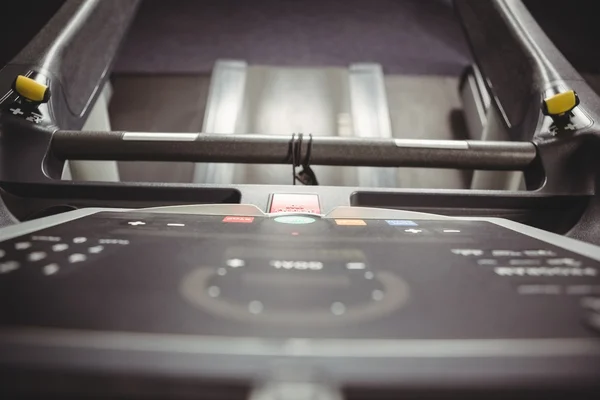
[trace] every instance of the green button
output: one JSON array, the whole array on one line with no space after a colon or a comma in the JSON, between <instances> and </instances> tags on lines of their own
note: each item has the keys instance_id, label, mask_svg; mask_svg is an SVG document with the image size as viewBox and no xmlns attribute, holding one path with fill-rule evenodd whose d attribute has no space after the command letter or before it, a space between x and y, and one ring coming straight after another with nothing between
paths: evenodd
<instances>
[{"instance_id":1,"label":"green button","mask_svg":"<svg viewBox=\"0 0 600 400\"><path fill-rule=\"evenodd\" d=\"M282 216L274 218L275 223L276 222L286 224L292 224L296 225L305 224L309 224L315 222L315 219L310 217L300 216Z\"/></svg>"}]
</instances>

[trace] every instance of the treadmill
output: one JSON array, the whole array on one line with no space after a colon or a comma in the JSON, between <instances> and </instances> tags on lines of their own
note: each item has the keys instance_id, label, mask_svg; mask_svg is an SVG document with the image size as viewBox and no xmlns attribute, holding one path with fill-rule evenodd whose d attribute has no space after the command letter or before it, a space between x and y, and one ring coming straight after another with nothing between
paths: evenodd
<instances>
[{"instance_id":1,"label":"treadmill","mask_svg":"<svg viewBox=\"0 0 600 400\"><path fill-rule=\"evenodd\" d=\"M452 141L359 137L332 137L290 132L278 134L162 133L81 130L95 102L101 97L118 49L138 6L138 1L68 0L56 3L38 34L0 71L0 294L0 391L4 398L226 399L541 398L593 399L600 395L600 255L599 138L600 98L548 37L521 0L455 0L454 4L476 61L462 79L460 93L482 111L469 120L470 128L480 122L481 139ZM61 180L67 160L277 164L289 167L289 185L72 181ZM409 188L319 185L314 166L474 169L481 173L479 181L500 180L518 182L513 190Z\"/></svg>"}]
</instances>

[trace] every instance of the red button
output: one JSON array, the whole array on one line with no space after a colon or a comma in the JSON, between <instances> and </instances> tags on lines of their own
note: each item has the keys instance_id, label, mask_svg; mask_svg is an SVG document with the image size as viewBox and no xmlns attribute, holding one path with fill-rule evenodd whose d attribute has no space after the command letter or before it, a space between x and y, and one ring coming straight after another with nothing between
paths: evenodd
<instances>
[{"instance_id":1,"label":"red button","mask_svg":"<svg viewBox=\"0 0 600 400\"><path fill-rule=\"evenodd\" d=\"M225 223L252 223L254 219L254 217L234 216L226 216L223 220L222 222Z\"/></svg>"},{"instance_id":2,"label":"red button","mask_svg":"<svg viewBox=\"0 0 600 400\"><path fill-rule=\"evenodd\" d=\"M288 212L296 212L321 214L318 194L288 194L274 193L271 198L271 204L269 210L270 213Z\"/></svg>"}]
</instances>

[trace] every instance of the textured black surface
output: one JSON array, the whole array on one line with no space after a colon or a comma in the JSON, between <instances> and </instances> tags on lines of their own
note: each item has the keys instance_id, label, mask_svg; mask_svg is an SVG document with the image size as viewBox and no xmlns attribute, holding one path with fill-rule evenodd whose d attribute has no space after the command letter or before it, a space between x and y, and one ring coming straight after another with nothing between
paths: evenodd
<instances>
[{"instance_id":1,"label":"textured black surface","mask_svg":"<svg viewBox=\"0 0 600 400\"><path fill-rule=\"evenodd\" d=\"M364 1L360 0L326 0L322 1L262 0L257 1L229 0L194 1L186 0L163 1L146 0L142 5L116 65L116 72L147 73L209 73L218 58L244 59L253 64L300 66L345 66L354 62L376 62L381 64L387 73L457 75L470 62L463 36L453 14L451 6L446 1L392 0Z\"/></svg>"}]
</instances>

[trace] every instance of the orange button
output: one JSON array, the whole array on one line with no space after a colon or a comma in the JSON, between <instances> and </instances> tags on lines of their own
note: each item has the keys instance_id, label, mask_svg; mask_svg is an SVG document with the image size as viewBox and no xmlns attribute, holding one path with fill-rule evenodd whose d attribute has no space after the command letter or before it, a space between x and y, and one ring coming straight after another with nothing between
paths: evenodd
<instances>
[{"instance_id":1,"label":"orange button","mask_svg":"<svg viewBox=\"0 0 600 400\"><path fill-rule=\"evenodd\" d=\"M346 226L365 226L367 225L365 221L364 220L356 219L335 219L335 221L337 225Z\"/></svg>"}]
</instances>

